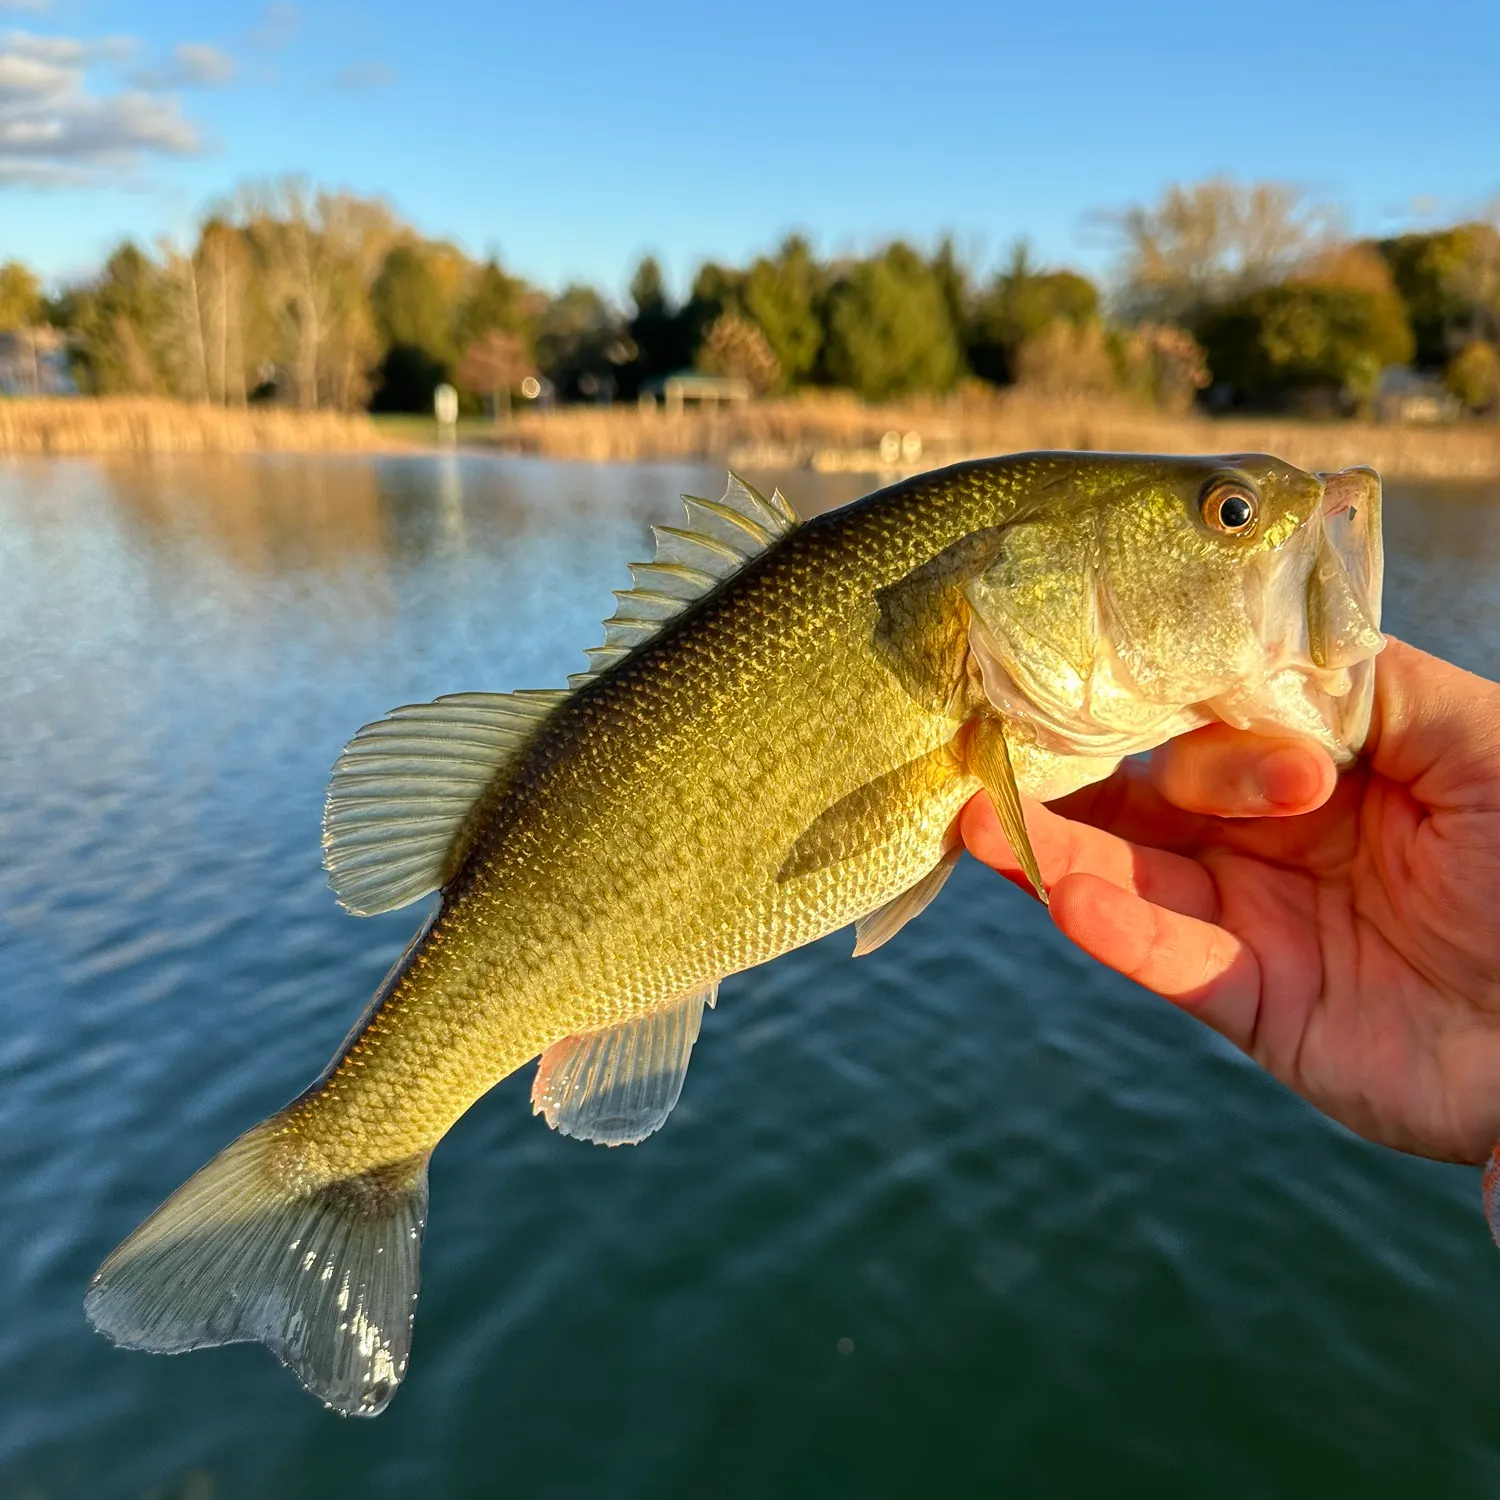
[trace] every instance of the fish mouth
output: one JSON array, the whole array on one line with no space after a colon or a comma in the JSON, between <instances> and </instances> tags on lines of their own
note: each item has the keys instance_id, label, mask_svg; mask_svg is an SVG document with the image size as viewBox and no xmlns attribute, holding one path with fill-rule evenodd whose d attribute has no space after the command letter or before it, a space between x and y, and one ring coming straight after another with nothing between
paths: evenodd
<instances>
[{"instance_id":1,"label":"fish mouth","mask_svg":"<svg viewBox=\"0 0 1500 1500\"><path fill-rule=\"evenodd\" d=\"M1329 699L1326 717L1338 743L1350 760L1360 752L1368 736L1374 703L1375 659L1386 643L1380 629L1383 585L1382 498L1380 477L1372 468L1356 467L1324 475L1323 536L1308 586L1309 653L1317 670L1348 675L1348 690Z\"/></svg>"},{"instance_id":2,"label":"fish mouth","mask_svg":"<svg viewBox=\"0 0 1500 1500\"><path fill-rule=\"evenodd\" d=\"M1265 672L1254 686L1244 684L1206 705L1225 722L1263 734L1302 734L1318 740L1341 766L1353 763L1366 742L1373 712L1376 657L1386 644L1380 629L1383 568L1381 481L1375 471L1363 466L1317 476L1324 486L1321 500L1294 543L1267 557L1258 610L1266 659Z\"/></svg>"}]
</instances>

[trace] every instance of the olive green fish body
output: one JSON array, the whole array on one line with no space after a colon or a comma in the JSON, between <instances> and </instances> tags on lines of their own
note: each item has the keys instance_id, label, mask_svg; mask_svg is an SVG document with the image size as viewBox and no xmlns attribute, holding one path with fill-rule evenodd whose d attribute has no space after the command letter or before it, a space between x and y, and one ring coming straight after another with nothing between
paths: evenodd
<instances>
[{"instance_id":1,"label":"olive green fish body","mask_svg":"<svg viewBox=\"0 0 1500 1500\"><path fill-rule=\"evenodd\" d=\"M609 1026L834 931L904 892L940 859L958 809L977 785L962 766L953 742L975 701L967 660L967 606L956 588L922 619L895 618L881 595L963 538L996 525L1009 503L1003 490L961 495L920 487L807 523L663 636L565 703L532 746L473 847L420 954L321 1092L299 1106L298 1133L317 1140L321 1166L335 1176L430 1149L457 1117L496 1082L564 1036Z\"/></svg>"},{"instance_id":2,"label":"olive green fish body","mask_svg":"<svg viewBox=\"0 0 1500 1500\"><path fill-rule=\"evenodd\" d=\"M1042 899L1019 793L1051 797L1108 774L1121 758L1214 719L1268 732L1309 734L1347 760L1364 740L1379 633L1379 483L1367 470L1317 477L1260 456L1205 459L1039 454L965 464L914 479L799 526L778 494L767 500L735 480L720 503L688 499L690 529L658 528L657 560L639 566L589 673L571 694L465 694L399 709L356 734L336 766L325 823L325 857L339 901L359 914L390 910L438 890L442 902L325 1075L292 1104L230 1145L141 1225L100 1267L85 1303L94 1324L122 1345L171 1352L252 1338L265 1343L332 1409L371 1416L385 1407L406 1371L426 1209L426 1159L450 1126L495 1083L539 1055L533 1105L558 1130L610 1145L641 1140L668 1117L717 981L856 921L859 953L880 945L932 900L953 863L957 812L981 784Z\"/></svg>"}]
</instances>

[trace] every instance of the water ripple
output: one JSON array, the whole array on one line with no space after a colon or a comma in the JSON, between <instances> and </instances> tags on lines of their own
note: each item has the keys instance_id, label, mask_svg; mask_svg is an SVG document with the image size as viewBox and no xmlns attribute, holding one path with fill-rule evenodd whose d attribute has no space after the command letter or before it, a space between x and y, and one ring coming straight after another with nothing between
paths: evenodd
<instances>
[{"instance_id":1,"label":"water ripple","mask_svg":"<svg viewBox=\"0 0 1500 1500\"><path fill-rule=\"evenodd\" d=\"M324 1416L254 1347L167 1361L115 1353L81 1319L80 1289L111 1244L205 1157L316 1074L415 923L410 912L358 923L335 908L318 865L318 814L326 769L353 728L396 703L460 689L550 685L577 666L648 523L715 479L694 468L619 469L454 458L0 466L0 848L0 1293L0 1493L54 1497L547 1496L1038 1494L1489 1496L1500 1486L1500 1415L1490 1393L1500 1345L1500 1273L1476 1208L1474 1174L1377 1152L1321 1120L1213 1036L1070 949L1029 899L965 861L931 916L857 964L846 933L723 986L674 1119L641 1151L605 1151L553 1136L529 1115L526 1077L509 1079L463 1120L435 1158L423 1304L408 1387L377 1425ZM1390 626L1483 672L1500 662L1500 505L1462 489L1391 495Z\"/></svg>"}]
</instances>

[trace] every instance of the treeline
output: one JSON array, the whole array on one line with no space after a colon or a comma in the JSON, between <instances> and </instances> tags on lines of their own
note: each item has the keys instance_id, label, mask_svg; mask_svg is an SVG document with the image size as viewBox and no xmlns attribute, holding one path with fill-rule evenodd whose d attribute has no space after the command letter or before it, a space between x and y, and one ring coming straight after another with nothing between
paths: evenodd
<instances>
[{"instance_id":1,"label":"treeline","mask_svg":"<svg viewBox=\"0 0 1500 1500\"><path fill-rule=\"evenodd\" d=\"M94 279L45 297L35 277L16 261L0 267L0 332L52 328L65 341L74 380L86 392L157 394L232 406L267 400L307 409L429 410L436 384L453 381L471 408L503 405L521 387L567 401L631 400L666 375L687 368L733 376L765 395L819 385L848 387L871 401L950 391L965 381L1023 385L1061 396L1124 397L1173 411L1191 406L1369 411L1387 368L1411 366L1442 379L1457 404L1484 413L1500 401L1500 229L1485 220L1375 241L1341 235L1336 215L1284 186L1215 180L1168 191L1159 202L1107 217L1120 251L1111 295L1079 272L1036 265L1021 244L998 272L981 277L947 239L930 251L896 240L865 256L821 259L797 236L747 266L701 265L684 300L672 297L653 258L636 267L624 309L586 284L550 294L403 223L386 203L289 184L243 191L205 219L192 246L122 244Z\"/></svg>"}]
</instances>

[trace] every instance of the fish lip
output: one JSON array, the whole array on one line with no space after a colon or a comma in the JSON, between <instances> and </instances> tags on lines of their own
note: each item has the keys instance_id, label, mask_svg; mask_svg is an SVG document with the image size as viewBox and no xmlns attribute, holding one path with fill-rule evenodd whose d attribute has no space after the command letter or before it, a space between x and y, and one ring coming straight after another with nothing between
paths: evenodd
<instances>
[{"instance_id":1,"label":"fish lip","mask_svg":"<svg viewBox=\"0 0 1500 1500\"><path fill-rule=\"evenodd\" d=\"M1383 581L1382 489L1379 473L1369 467L1357 466L1317 476L1324 484L1323 502L1318 512L1323 538L1340 560L1355 593L1374 627L1380 628Z\"/></svg>"},{"instance_id":2,"label":"fish lip","mask_svg":"<svg viewBox=\"0 0 1500 1500\"><path fill-rule=\"evenodd\" d=\"M1379 477L1373 469L1358 466L1343 470L1319 475L1324 485L1323 503L1320 511L1325 522L1352 510L1357 513L1359 503L1368 498L1372 488L1378 501L1380 484Z\"/></svg>"},{"instance_id":3,"label":"fish lip","mask_svg":"<svg viewBox=\"0 0 1500 1500\"><path fill-rule=\"evenodd\" d=\"M1330 730L1346 760L1351 761L1360 753L1368 736L1373 711L1376 659L1385 642L1380 634L1383 584L1382 491L1379 473L1364 465L1318 475L1325 488L1319 512L1320 542L1337 558L1346 581L1363 610L1374 635L1363 656L1344 665L1348 681L1347 690L1336 697L1329 694L1325 710Z\"/></svg>"}]
</instances>

